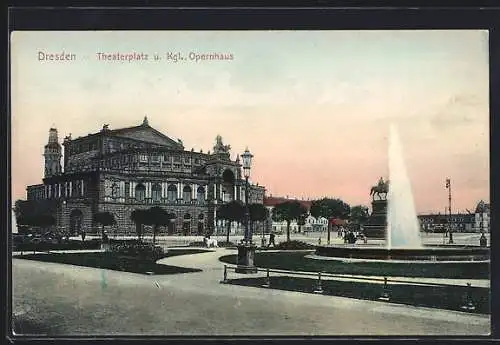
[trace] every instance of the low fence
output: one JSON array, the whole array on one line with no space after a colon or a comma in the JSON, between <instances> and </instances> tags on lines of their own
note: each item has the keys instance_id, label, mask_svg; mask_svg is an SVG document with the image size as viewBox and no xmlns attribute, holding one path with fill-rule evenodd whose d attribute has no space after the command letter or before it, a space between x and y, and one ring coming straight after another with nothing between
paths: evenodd
<instances>
[{"instance_id":1,"label":"low fence","mask_svg":"<svg viewBox=\"0 0 500 345\"><path fill-rule=\"evenodd\" d=\"M374 282L382 285L381 292L378 300L387 302L391 300L390 283L395 284L401 284L427 286L444 287L456 287L456 285L438 283L426 282L419 280L412 280L390 279L386 277L348 276L344 275L320 272L305 272L285 270L281 270L265 268L266 269L254 267L252 272L259 273L266 273L264 282L260 287L267 288L272 288L271 279L271 273L277 276L300 277L312 278L314 282L311 290L316 294L324 294L323 284L323 280L340 280L357 281ZM473 312L477 309L472 296L472 285L470 282L466 284L466 291L463 298L464 302L460 309L469 312ZM226 284L230 283L228 276L229 271L236 272L239 267L236 265L229 265L225 264L223 272L223 278L219 283ZM241 274L238 276L241 278Z\"/></svg>"}]
</instances>

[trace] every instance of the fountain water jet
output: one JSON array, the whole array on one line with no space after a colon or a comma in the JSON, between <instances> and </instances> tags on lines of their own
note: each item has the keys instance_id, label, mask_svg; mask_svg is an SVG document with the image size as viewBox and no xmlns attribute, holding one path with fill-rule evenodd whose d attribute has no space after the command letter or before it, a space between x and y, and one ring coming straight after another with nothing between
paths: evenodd
<instances>
[{"instance_id":1,"label":"fountain water jet","mask_svg":"<svg viewBox=\"0 0 500 345\"><path fill-rule=\"evenodd\" d=\"M429 244L423 247L420 235L420 227L414 205L413 195L402 152L402 148L395 125L391 125L389 141L389 172L390 178L388 189L382 189L382 193L387 190L387 200L374 200L373 206L378 205L377 207L387 202L387 214L383 208L384 219L383 224L386 240L386 246L347 245L317 246L314 255L305 256L317 260L335 260L352 263L357 261L376 262L380 261L393 263L402 262L414 264L423 263L432 263L438 265L443 265L444 270L447 264L464 263L475 265L490 261L490 249L484 247L460 245L446 245L442 246ZM378 229L382 224L370 225ZM378 188L384 182L381 178Z\"/></svg>"},{"instance_id":2,"label":"fountain water jet","mask_svg":"<svg viewBox=\"0 0 500 345\"><path fill-rule=\"evenodd\" d=\"M396 127L393 123L390 127L389 146L388 154L389 160L389 177L388 208L387 221L386 244L388 249L399 248L415 249L422 248L420 236L420 228L414 204L412 189L410 180L408 176L403 156L402 147Z\"/></svg>"}]
</instances>

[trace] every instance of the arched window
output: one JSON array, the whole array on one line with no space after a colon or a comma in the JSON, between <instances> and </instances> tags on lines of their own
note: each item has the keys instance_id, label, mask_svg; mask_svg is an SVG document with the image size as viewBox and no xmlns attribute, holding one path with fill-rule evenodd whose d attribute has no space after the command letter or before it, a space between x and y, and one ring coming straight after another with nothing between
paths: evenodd
<instances>
[{"instance_id":1,"label":"arched window","mask_svg":"<svg viewBox=\"0 0 500 345\"><path fill-rule=\"evenodd\" d=\"M177 186L173 184L170 184L167 189L167 197L169 201L175 201L177 198Z\"/></svg>"},{"instance_id":2,"label":"arched window","mask_svg":"<svg viewBox=\"0 0 500 345\"><path fill-rule=\"evenodd\" d=\"M161 191L162 193L161 185L157 183L152 186L152 198L153 202L160 202L161 198Z\"/></svg>"},{"instance_id":3,"label":"arched window","mask_svg":"<svg viewBox=\"0 0 500 345\"><path fill-rule=\"evenodd\" d=\"M205 201L205 188L203 186L199 186L197 190L197 201L201 202Z\"/></svg>"},{"instance_id":4,"label":"arched window","mask_svg":"<svg viewBox=\"0 0 500 345\"><path fill-rule=\"evenodd\" d=\"M72 196L74 197L79 195L80 193L80 181L76 180L78 181L72 181Z\"/></svg>"},{"instance_id":5,"label":"arched window","mask_svg":"<svg viewBox=\"0 0 500 345\"><path fill-rule=\"evenodd\" d=\"M145 199L145 193L146 189L144 185L142 184L138 184L135 189L135 192L136 200L140 201L144 201Z\"/></svg>"},{"instance_id":6,"label":"arched window","mask_svg":"<svg viewBox=\"0 0 500 345\"><path fill-rule=\"evenodd\" d=\"M191 200L191 196L192 190L190 186L184 186L183 191L183 200L186 202L190 202Z\"/></svg>"},{"instance_id":7,"label":"arched window","mask_svg":"<svg viewBox=\"0 0 500 345\"><path fill-rule=\"evenodd\" d=\"M111 188L112 188L112 197L114 198L118 198L119 194L119 188L117 184L115 183L114 182Z\"/></svg>"}]
</instances>

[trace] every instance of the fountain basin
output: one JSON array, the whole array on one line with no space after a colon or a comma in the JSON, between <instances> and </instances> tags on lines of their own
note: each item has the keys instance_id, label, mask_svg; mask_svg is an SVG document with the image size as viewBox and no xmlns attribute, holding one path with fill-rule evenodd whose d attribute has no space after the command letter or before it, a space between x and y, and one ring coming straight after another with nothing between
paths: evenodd
<instances>
[{"instance_id":1,"label":"fountain basin","mask_svg":"<svg viewBox=\"0 0 500 345\"><path fill-rule=\"evenodd\" d=\"M315 258L320 260L320 257L331 258L336 258L340 260L349 259L383 261L401 261L410 262L414 261L437 262L465 262L490 261L490 249L485 247L471 246L455 246L451 245L441 246L437 246L430 245L420 248L407 248L409 249L397 248L389 249L385 248L342 246L316 246Z\"/></svg>"}]
</instances>

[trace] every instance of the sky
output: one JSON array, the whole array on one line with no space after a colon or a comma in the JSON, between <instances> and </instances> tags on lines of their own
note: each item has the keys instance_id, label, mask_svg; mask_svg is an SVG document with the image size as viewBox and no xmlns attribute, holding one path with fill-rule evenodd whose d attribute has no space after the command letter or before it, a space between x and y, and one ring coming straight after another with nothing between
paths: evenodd
<instances>
[{"instance_id":1,"label":"sky","mask_svg":"<svg viewBox=\"0 0 500 345\"><path fill-rule=\"evenodd\" d=\"M265 186L269 195L314 199L324 197L340 198L352 205L370 205L370 189L380 177L389 178L387 153L389 126L394 123L399 133L416 208L419 213L443 212L449 201L444 179L451 178L453 198L452 211L472 210L479 200L489 201L489 97L488 32L476 30L414 31L161 31L14 32L11 37L11 72L12 200L26 198L26 186L40 183L43 176L43 150L51 126L57 127L60 140L71 132L73 138L99 131L105 123L111 129L139 125L146 114L151 126L172 138L182 140L186 149L213 150L216 135L220 133L225 144L230 144L233 159L248 147L254 156L250 180ZM148 54L148 61L104 61L98 59L98 53ZM63 53L74 54L74 61L52 61L40 59L42 55ZM212 53L233 58L225 60L190 60L194 56ZM185 60L175 62L167 57L169 53L179 53ZM162 58L157 61L153 59L155 53Z\"/></svg>"}]
</instances>

